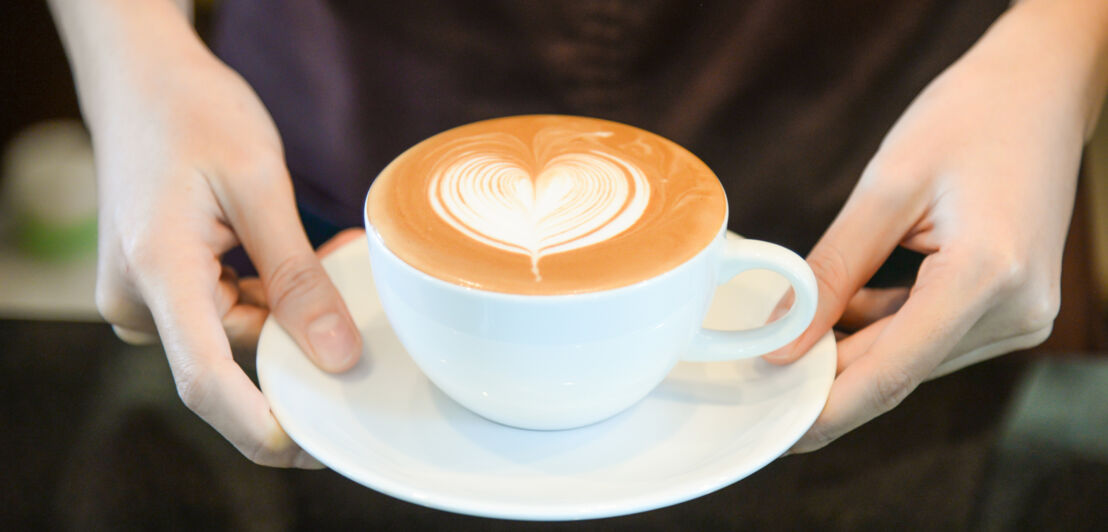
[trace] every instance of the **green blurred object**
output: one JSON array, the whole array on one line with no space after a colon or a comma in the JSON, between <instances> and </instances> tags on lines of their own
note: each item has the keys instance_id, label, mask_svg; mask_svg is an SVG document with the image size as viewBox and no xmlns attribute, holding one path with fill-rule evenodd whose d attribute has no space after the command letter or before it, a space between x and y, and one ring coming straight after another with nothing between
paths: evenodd
<instances>
[{"instance_id":1,"label":"green blurred object","mask_svg":"<svg viewBox=\"0 0 1108 532\"><path fill-rule=\"evenodd\" d=\"M81 123L75 120L53 120L32 125L21 132L4 148L2 201L10 236L19 251L36 259L58 262L70 261L84 256L95 249L97 240L95 167L89 135Z\"/></svg>"},{"instance_id":2,"label":"green blurred object","mask_svg":"<svg viewBox=\"0 0 1108 532\"><path fill-rule=\"evenodd\" d=\"M77 256L81 256L96 249L97 233L97 223L95 217L76 224L61 225L48 222L29 216L25 216L15 221L14 239L20 250L37 258L54 261L60 261Z\"/></svg>"}]
</instances>

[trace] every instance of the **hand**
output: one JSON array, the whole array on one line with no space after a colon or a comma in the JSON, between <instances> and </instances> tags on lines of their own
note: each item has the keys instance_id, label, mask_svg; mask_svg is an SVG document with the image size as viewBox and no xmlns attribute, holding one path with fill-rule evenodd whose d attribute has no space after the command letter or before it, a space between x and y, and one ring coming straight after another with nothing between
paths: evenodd
<instances>
[{"instance_id":1,"label":"hand","mask_svg":"<svg viewBox=\"0 0 1108 532\"><path fill-rule=\"evenodd\" d=\"M191 51L167 59L162 52L128 63L132 69L118 73L93 129L99 178L100 230L97 305L123 339L137 340L156 333L161 338L182 400L254 462L271 466L321 467L288 438L270 412L267 401L233 359L229 336L249 348L269 310L318 366L329 371L342 371L354 365L361 350L361 339L343 303L312 250L300 224L278 134L266 110L244 81L208 53ZM220 264L221 254L241 243L260 272L260 280L241 280Z\"/></svg>"},{"instance_id":2,"label":"hand","mask_svg":"<svg viewBox=\"0 0 1108 532\"><path fill-rule=\"evenodd\" d=\"M813 451L899 404L922 381L1000 354L1040 344L1049 336L1058 308L1062 251L1072 210L1088 113L1077 69L1053 55L1059 52L1020 31L1018 19L1000 22L978 46L936 80L917 98L890 131L842 210L807 258L819 281L821 302L811 328L792 345L765 358L775 363L789 363L803 354L836 323L855 330L838 343L838 371L825 408L809 432L793 447L793 452ZM897 245L926 254L912 289L873 290L862 288Z\"/></svg>"}]
</instances>

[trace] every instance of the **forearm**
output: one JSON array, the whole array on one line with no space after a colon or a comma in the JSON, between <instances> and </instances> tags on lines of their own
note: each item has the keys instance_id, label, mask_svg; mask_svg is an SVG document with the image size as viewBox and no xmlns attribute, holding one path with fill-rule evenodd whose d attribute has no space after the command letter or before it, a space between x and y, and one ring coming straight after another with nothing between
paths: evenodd
<instances>
[{"instance_id":1,"label":"forearm","mask_svg":"<svg viewBox=\"0 0 1108 532\"><path fill-rule=\"evenodd\" d=\"M157 67L172 67L208 53L191 26L192 0L99 0L92 2L81 0L48 0L72 69L83 113L90 126L95 128L106 109L112 108L126 92L117 90L119 83L156 84L159 80L155 72Z\"/></svg>"},{"instance_id":2,"label":"forearm","mask_svg":"<svg viewBox=\"0 0 1108 532\"><path fill-rule=\"evenodd\" d=\"M967 59L1004 73L1013 82L1012 90L1027 91L1031 97L1056 99L1060 106L1059 110L1077 118L1083 135L1087 139L1095 127L1108 87L1108 3L1103 0L1020 0L994 24L968 55Z\"/></svg>"}]
</instances>

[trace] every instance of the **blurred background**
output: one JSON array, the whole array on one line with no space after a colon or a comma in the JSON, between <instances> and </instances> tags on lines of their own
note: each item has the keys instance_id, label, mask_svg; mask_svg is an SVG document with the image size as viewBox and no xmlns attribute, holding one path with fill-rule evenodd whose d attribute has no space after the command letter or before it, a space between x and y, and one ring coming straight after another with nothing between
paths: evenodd
<instances>
[{"instance_id":1,"label":"blurred background","mask_svg":"<svg viewBox=\"0 0 1108 532\"><path fill-rule=\"evenodd\" d=\"M0 37L0 146L4 152L0 188L0 448L6 487L0 501L0 529L189 529L276 530L338 528L562 529L647 530L743 528L1101 530L1108 524L1108 326L1104 313L1108 288L1108 124L1090 147L1065 257L1062 308L1052 338L1039 348L990 361L923 385L898 408L816 454L784 458L738 484L692 502L639 515L575 525L523 524L463 517L418 507L371 491L329 471L283 471L254 466L180 404L160 347L136 348L120 342L98 316L93 301L95 273L95 182L89 138L81 125L71 76L45 4L19 1L0 5L0 20L8 21ZM202 2L198 23L203 34L208 14Z\"/></svg>"}]
</instances>

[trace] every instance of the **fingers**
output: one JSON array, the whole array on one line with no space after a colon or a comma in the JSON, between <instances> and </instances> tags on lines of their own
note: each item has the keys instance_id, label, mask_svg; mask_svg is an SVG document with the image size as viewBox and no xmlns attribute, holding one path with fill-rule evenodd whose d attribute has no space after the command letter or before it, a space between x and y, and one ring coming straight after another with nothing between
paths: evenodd
<instances>
[{"instance_id":1,"label":"fingers","mask_svg":"<svg viewBox=\"0 0 1108 532\"><path fill-rule=\"evenodd\" d=\"M287 174L281 164L270 164L244 168L245 177L228 186L250 187L250 190L232 189L216 192L229 220L259 272L270 310L276 319L315 363L324 370L336 372L346 370L355 364L361 351L361 339L344 303L314 253L300 224Z\"/></svg>"},{"instance_id":2,"label":"fingers","mask_svg":"<svg viewBox=\"0 0 1108 532\"><path fill-rule=\"evenodd\" d=\"M270 310L278 321L322 369L335 372L347 370L355 364L361 351L361 339L337 290L333 285L305 239L297 249L281 249L284 245L269 247L263 246L255 255L262 270L262 281L265 287Z\"/></svg>"},{"instance_id":3,"label":"fingers","mask_svg":"<svg viewBox=\"0 0 1108 532\"><path fill-rule=\"evenodd\" d=\"M325 257L336 251L348 242L365 238L365 230L361 228L350 228L339 232L316 250L316 253L320 258Z\"/></svg>"},{"instance_id":4,"label":"fingers","mask_svg":"<svg viewBox=\"0 0 1108 532\"><path fill-rule=\"evenodd\" d=\"M242 279L238 278L230 268L226 267L220 283L233 283L237 300L232 302L223 313L222 323L229 339L236 360L244 369L253 370L255 363L255 355L261 330L269 313L265 298L264 288L258 278L253 277ZM332 253L350 241L364 238L364 229L345 229L318 248L315 253L321 258Z\"/></svg>"},{"instance_id":5,"label":"fingers","mask_svg":"<svg viewBox=\"0 0 1108 532\"><path fill-rule=\"evenodd\" d=\"M258 341L262 328L269 312L263 307L247 304L239 303L230 308L222 317L221 321L235 360L245 369L254 370Z\"/></svg>"},{"instance_id":6,"label":"fingers","mask_svg":"<svg viewBox=\"0 0 1108 532\"><path fill-rule=\"evenodd\" d=\"M254 365L254 357L261 328L268 314L263 295L259 297L260 282L255 278L240 279L234 269L224 264L215 293L217 309L235 358L244 369L252 369Z\"/></svg>"},{"instance_id":7,"label":"fingers","mask_svg":"<svg viewBox=\"0 0 1108 532\"><path fill-rule=\"evenodd\" d=\"M876 340L892 320L892 316L887 316L854 333L837 340L837 364L836 375L840 374L853 364L872 347Z\"/></svg>"},{"instance_id":8,"label":"fingers","mask_svg":"<svg viewBox=\"0 0 1108 532\"><path fill-rule=\"evenodd\" d=\"M184 252L167 248L150 251L151 261L145 268L139 281L145 300L150 302L150 308L162 339L179 394L186 405L222 434L244 455L259 464L277 466L314 467L318 464L289 439L270 412L267 401L232 358L229 344L219 317L217 298L211 288L218 283L218 266L211 256L204 259L200 245Z\"/></svg>"},{"instance_id":9,"label":"fingers","mask_svg":"<svg viewBox=\"0 0 1108 532\"><path fill-rule=\"evenodd\" d=\"M145 304L130 282L122 274L126 269L120 266L120 251L113 252L101 252L98 257L97 276L95 291L95 300L98 311L107 322L113 325L113 329L118 337L125 342L134 345L147 345L157 343L158 339L154 322ZM110 244L101 241L102 248L110 248Z\"/></svg>"},{"instance_id":10,"label":"fingers","mask_svg":"<svg viewBox=\"0 0 1108 532\"><path fill-rule=\"evenodd\" d=\"M216 285L215 298L219 316L224 316L234 305L238 303L240 296L238 284L239 280L237 274L231 266L223 265L219 279Z\"/></svg>"},{"instance_id":11,"label":"fingers","mask_svg":"<svg viewBox=\"0 0 1108 532\"><path fill-rule=\"evenodd\" d=\"M893 288L862 288L854 295L844 310L836 325L838 329L849 331L859 331L879 320L894 313L901 308L908 298L909 289L905 287L897 287Z\"/></svg>"},{"instance_id":12,"label":"fingers","mask_svg":"<svg viewBox=\"0 0 1108 532\"><path fill-rule=\"evenodd\" d=\"M269 313L260 279L253 277L238 280L238 300L223 316L222 321L236 360L245 369L253 370L255 366L257 347L262 327Z\"/></svg>"},{"instance_id":13,"label":"fingers","mask_svg":"<svg viewBox=\"0 0 1108 532\"><path fill-rule=\"evenodd\" d=\"M238 282L239 296L239 302L245 304L265 309L269 309L265 299L264 289L260 279L253 277L248 278L242 279Z\"/></svg>"},{"instance_id":14,"label":"fingers","mask_svg":"<svg viewBox=\"0 0 1108 532\"><path fill-rule=\"evenodd\" d=\"M864 178L839 215L808 256L808 262L816 277L819 288L819 302L815 317L809 327L797 340L783 348L764 357L767 361L780 364L792 362L809 350L842 316L850 301L871 277L921 216L923 207L911 193L878 194L865 185Z\"/></svg>"},{"instance_id":15,"label":"fingers","mask_svg":"<svg viewBox=\"0 0 1108 532\"><path fill-rule=\"evenodd\" d=\"M820 448L842 435L894 407L932 373L984 312L985 290L969 275L964 274L968 261L947 261L945 256L932 255L925 260L920 279L909 298L897 313L876 322L844 342L840 366L844 366L834 382L825 408L811 429L794 447L794 452L806 452ZM951 305L950 301L961 301L959 305Z\"/></svg>"},{"instance_id":16,"label":"fingers","mask_svg":"<svg viewBox=\"0 0 1108 532\"><path fill-rule=\"evenodd\" d=\"M907 299L909 291L908 287L895 287L891 288L862 288L852 297L835 326L837 332L852 332L860 330L879 320L896 312ZM767 321L772 322L786 314L790 308L795 297L791 287L778 302Z\"/></svg>"},{"instance_id":17,"label":"fingers","mask_svg":"<svg viewBox=\"0 0 1108 532\"><path fill-rule=\"evenodd\" d=\"M266 316L264 301L253 287L259 285L257 279L248 279L246 285L252 289L247 294L240 290L241 282L232 268L224 266L216 291L217 308L220 316L224 316L224 324L236 350L253 352L256 347L257 335ZM158 344L160 340L145 304L130 300L120 293L110 296L119 301L115 303L117 309L127 308L124 312L129 315L145 317L139 323L143 330L133 329L123 325L113 324L112 328L119 339L131 345L141 346ZM128 323L136 322L116 314L113 318ZM240 301L256 307L239 305ZM148 326L142 325L145 320L150 321Z\"/></svg>"}]
</instances>

